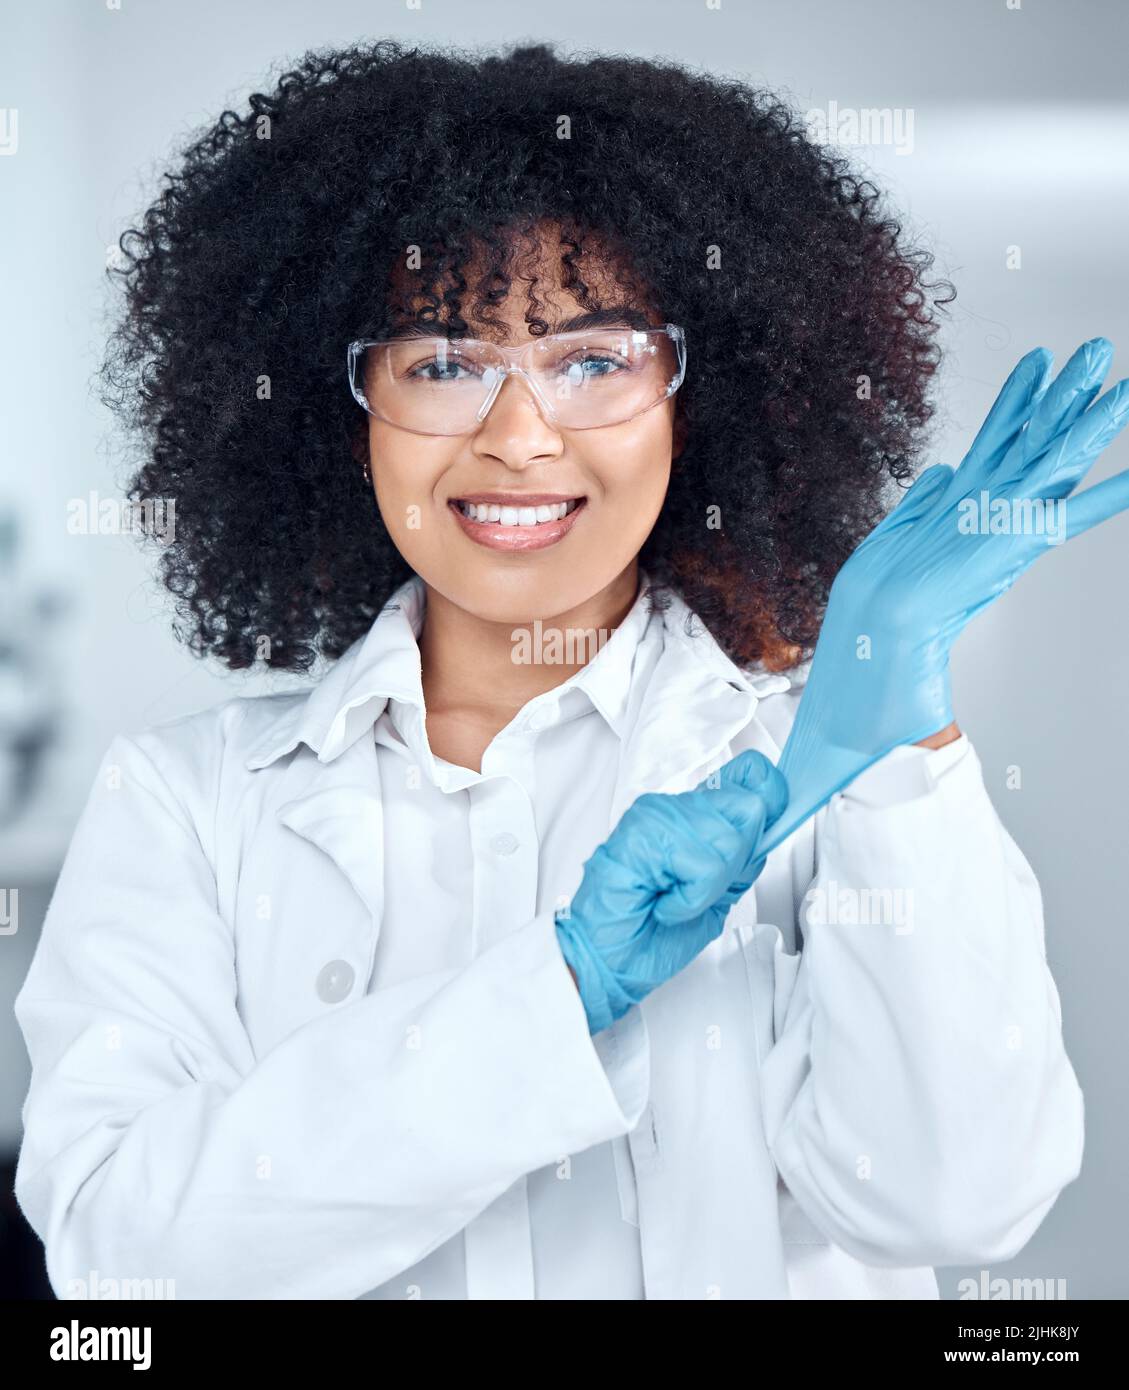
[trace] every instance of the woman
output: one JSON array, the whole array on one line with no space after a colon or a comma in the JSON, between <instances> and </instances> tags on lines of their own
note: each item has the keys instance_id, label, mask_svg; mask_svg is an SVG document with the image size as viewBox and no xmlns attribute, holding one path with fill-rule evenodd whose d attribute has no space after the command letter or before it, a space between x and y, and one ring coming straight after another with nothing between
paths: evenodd
<instances>
[{"instance_id":1,"label":"woman","mask_svg":"<svg viewBox=\"0 0 1129 1390\"><path fill-rule=\"evenodd\" d=\"M105 377L147 445L132 495L175 505L177 530L161 561L188 642L232 667L327 668L309 691L241 699L113 741L79 824L17 1012L34 1063L16 1188L60 1295L91 1277L173 1281L177 1297L675 1298L937 1297L934 1264L1007 1260L1027 1241L1082 1160L1082 1106L1044 953L1039 885L988 800L975 752L950 715L945 657L959 621L903 591L905 574L974 610L933 503L965 472L931 468L883 525L887 481L913 475L929 410L937 286L867 186L806 140L785 108L738 85L635 59L560 60L543 45L480 59L381 44L308 58L193 144L139 230L124 237L127 304ZM1045 361L1024 359L969 458L1001 474L1035 428L1080 470L1076 425L1096 394L1109 352L1092 343L1049 389ZM778 762L811 669L805 712L841 688L850 717L798 738L792 802ZM983 588L1002 590L1019 569L1005 536L985 535ZM862 685L842 665L861 613L881 637Z\"/></svg>"}]
</instances>

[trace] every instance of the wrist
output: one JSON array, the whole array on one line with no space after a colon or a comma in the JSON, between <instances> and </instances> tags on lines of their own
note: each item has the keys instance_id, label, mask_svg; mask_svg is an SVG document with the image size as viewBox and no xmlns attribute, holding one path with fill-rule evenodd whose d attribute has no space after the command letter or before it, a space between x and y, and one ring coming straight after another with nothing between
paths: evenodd
<instances>
[{"instance_id":1,"label":"wrist","mask_svg":"<svg viewBox=\"0 0 1129 1390\"><path fill-rule=\"evenodd\" d=\"M955 720L944 728L926 738L915 741L915 746L924 747L930 749L936 749L948 745L961 737L962 732Z\"/></svg>"},{"instance_id":2,"label":"wrist","mask_svg":"<svg viewBox=\"0 0 1129 1390\"><path fill-rule=\"evenodd\" d=\"M634 1001L624 995L617 982L570 918L557 916L555 922L557 939L562 955L575 983L587 1016L590 1033L594 1034L611 1025Z\"/></svg>"}]
</instances>

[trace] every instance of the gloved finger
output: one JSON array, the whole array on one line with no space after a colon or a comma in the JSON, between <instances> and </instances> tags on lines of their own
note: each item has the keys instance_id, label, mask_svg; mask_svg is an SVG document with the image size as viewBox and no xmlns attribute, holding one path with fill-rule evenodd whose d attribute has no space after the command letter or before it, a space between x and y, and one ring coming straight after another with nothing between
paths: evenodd
<instances>
[{"instance_id":1,"label":"gloved finger","mask_svg":"<svg viewBox=\"0 0 1129 1390\"><path fill-rule=\"evenodd\" d=\"M923 471L896 505L870 535L876 537L880 534L886 534L904 524L912 521L929 510L936 498L945 488L954 476L953 468L944 464L936 464Z\"/></svg>"},{"instance_id":2,"label":"gloved finger","mask_svg":"<svg viewBox=\"0 0 1129 1390\"><path fill-rule=\"evenodd\" d=\"M1119 382L1102 396L1051 448L1024 476L1020 489L1026 495L1064 497L1074 488L1107 446L1129 422L1129 378Z\"/></svg>"},{"instance_id":3,"label":"gloved finger","mask_svg":"<svg viewBox=\"0 0 1129 1390\"><path fill-rule=\"evenodd\" d=\"M731 882L722 898L717 901L725 908L731 907L746 893L762 872L768 855L758 847L739 877Z\"/></svg>"},{"instance_id":4,"label":"gloved finger","mask_svg":"<svg viewBox=\"0 0 1129 1390\"><path fill-rule=\"evenodd\" d=\"M1005 382L975 438L962 465L962 487L990 474L996 469L1028 420L1048 382L1053 364L1053 356L1048 349L1040 346L1027 353L1018 363Z\"/></svg>"},{"instance_id":5,"label":"gloved finger","mask_svg":"<svg viewBox=\"0 0 1129 1390\"><path fill-rule=\"evenodd\" d=\"M1086 412L1100 390L1112 359L1113 348L1109 340L1099 337L1081 344L1036 405L1026 429L1009 451L992 481L999 485L1023 477L1057 440L1061 439Z\"/></svg>"},{"instance_id":6,"label":"gloved finger","mask_svg":"<svg viewBox=\"0 0 1129 1390\"><path fill-rule=\"evenodd\" d=\"M737 786L722 800L717 799L725 789L712 793L711 805L728 819L737 832L737 840L724 836L724 850L730 878L724 886L729 891L735 882L749 880L756 876L751 869L765 833L781 816L788 804L789 796L787 781L777 766L767 762L764 782L758 787ZM748 794L751 789L756 793L752 797Z\"/></svg>"},{"instance_id":7,"label":"gloved finger","mask_svg":"<svg viewBox=\"0 0 1129 1390\"><path fill-rule=\"evenodd\" d=\"M1069 498L1066 504L1066 538L1069 540L1096 525L1129 508L1129 469L1119 474Z\"/></svg>"},{"instance_id":8,"label":"gloved finger","mask_svg":"<svg viewBox=\"0 0 1129 1390\"><path fill-rule=\"evenodd\" d=\"M767 823L771 823L782 812L787 801L787 784L778 767L757 750L749 749L738 754L719 769L719 783L717 790L732 789L757 792L764 802L767 810ZM698 787L709 791L709 778ZM735 805L745 804L738 800Z\"/></svg>"},{"instance_id":9,"label":"gloved finger","mask_svg":"<svg viewBox=\"0 0 1129 1390\"><path fill-rule=\"evenodd\" d=\"M664 884L653 910L658 922L688 921L718 902L733 883L746 875L765 830L783 811L787 803L787 785L780 771L761 755L750 750L722 768L722 784L715 788L699 789L672 799L671 817L684 816L683 825L666 836L663 851Z\"/></svg>"},{"instance_id":10,"label":"gloved finger","mask_svg":"<svg viewBox=\"0 0 1129 1390\"><path fill-rule=\"evenodd\" d=\"M649 897L661 890L664 882L663 864L657 847L652 843L648 862L640 862L638 853L616 840L614 835L595 849L585 864L582 882L574 898L563 910L566 916L571 916L574 905L583 917L593 902L598 903L598 915L605 920L613 921L633 933L644 922L649 909Z\"/></svg>"},{"instance_id":11,"label":"gloved finger","mask_svg":"<svg viewBox=\"0 0 1129 1390\"><path fill-rule=\"evenodd\" d=\"M744 863L731 879L720 901L727 905L731 905L747 891L763 870L769 852L763 847L771 826L766 824L765 831L750 843L748 855Z\"/></svg>"},{"instance_id":12,"label":"gloved finger","mask_svg":"<svg viewBox=\"0 0 1129 1390\"><path fill-rule=\"evenodd\" d=\"M773 768L772 791L722 787L693 795L703 797L687 827L687 838L709 845L723 860L723 876L740 872L748 861L750 852L760 840L766 828L778 818L787 802L786 786L781 775Z\"/></svg>"},{"instance_id":13,"label":"gloved finger","mask_svg":"<svg viewBox=\"0 0 1129 1390\"><path fill-rule=\"evenodd\" d=\"M681 837L667 848L663 858L664 883L651 908L653 919L660 924L682 923L696 919L720 898L731 880L737 834L733 827L726 823L722 834L733 838L733 843L724 845L690 836Z\"/></svg>"},{"instance_id":14,"label":"gloved finger","mask_svg":"<svg viewBox=\"0 0 1129 1390\"><path fill-rule=\"evenodd\" d=\"M660 915L665 920L683 921L699 912L723 890L730 862L741 854L742 833L716 809L712 798L737 795L731 789L724 792L647 793L639 797L625 813L612 835L593 855L594 882L598 882L602 901L613 902L618 916L630 912L631 901L643 902L648 913L658 904L666 903ZM698 894L702 893L704 906L698 906ZM746 815L744 806L733 814Z\"/></svg>"}]
</instances>

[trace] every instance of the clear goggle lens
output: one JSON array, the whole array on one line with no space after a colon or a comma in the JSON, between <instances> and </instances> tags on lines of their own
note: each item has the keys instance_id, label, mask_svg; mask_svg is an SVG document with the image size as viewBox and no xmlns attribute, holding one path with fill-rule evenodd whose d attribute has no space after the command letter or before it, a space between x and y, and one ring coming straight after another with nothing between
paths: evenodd
<instances>
[{"instance_id":1,"label":"clear goggle lens","mask_svg":"<svg viewBox=\"0 0 1129 1390\"><path fill-rule=\"evenodd\" d=\"M474 430L484 417L508 374L523 377L548 419L565 428L590 428L626 421L657 405L681 386L685 370L685 348L683 332L672 324L660 329L613 328L548 336L514 350L475 339L423 338L354 342L349 349L350 383L354 397L370 413L404 429L427 434L460 434Z\"/></svg>"}]
</instances>

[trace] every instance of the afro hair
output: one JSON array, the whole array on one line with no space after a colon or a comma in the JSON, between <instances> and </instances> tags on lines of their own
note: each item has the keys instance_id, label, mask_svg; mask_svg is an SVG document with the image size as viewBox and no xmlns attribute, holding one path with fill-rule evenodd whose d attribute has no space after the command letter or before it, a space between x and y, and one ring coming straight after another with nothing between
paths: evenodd
<instances>
[{"instance_id":1,"label":"afro hair","mask_svg":"<svg viewBox=\"0 0 1129 1390\"><path fill-rule=\"evenodd\" d=\"M175 537L161 552L162 579L176 600L176 634L196 652L243 669L267 647L270 666L295 672L342 653L365 632L395 586L412 573L388 536L357 459L367 452L367 418L347 387L344 350L352 338L380 338L406 317L486 337L494 305L513 283L516 234L549 224L559 240L562 282L588 311L601 308L591 268L612 253L623 282L646 283L663 318L685 328L689 369L675 405L684 440L661 513L638 559L656 585L677 590L738 664L784 669L811 653L834 574L887 508L889 485L915 473L938 357L936 311L953 287L925 281L933 256L909 245L875 187L809 138L801 118L776 96L668 61L587 53L562 58L546 43L481 55L379 42L309 53L241 111L227 110L180 152L154 203L121 238L117 276L125 293L101 370L103 395L142 447L128 490L134 501L175 501ZM532 334L547 331L530 282L526 318ZM489 268L469 285L461 270L485 247Z\"/></svg>"}]
</instances>

